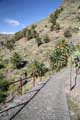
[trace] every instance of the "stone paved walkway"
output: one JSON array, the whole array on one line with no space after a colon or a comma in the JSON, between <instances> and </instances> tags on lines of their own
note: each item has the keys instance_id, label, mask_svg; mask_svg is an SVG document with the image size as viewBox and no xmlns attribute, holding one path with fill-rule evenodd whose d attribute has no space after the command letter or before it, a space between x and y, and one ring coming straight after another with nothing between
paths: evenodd
<instances>
[{"instance_id":1,"label":"stone paved walkway","mask_svg":"<svg viewBox=\"0 0 80 120\"><path fill-rule=\"evenodd\" d=\"M68 107L67 104L66 96L64 88L65 86L65 82L68 78L69 80L69 71L67 70L62 70L62 71L54 75L51 79L40 91L31 101L31 102L22 109L16 116L16 117L13 118L13 120L70 120Z\"/></svg>"}]
</instances>

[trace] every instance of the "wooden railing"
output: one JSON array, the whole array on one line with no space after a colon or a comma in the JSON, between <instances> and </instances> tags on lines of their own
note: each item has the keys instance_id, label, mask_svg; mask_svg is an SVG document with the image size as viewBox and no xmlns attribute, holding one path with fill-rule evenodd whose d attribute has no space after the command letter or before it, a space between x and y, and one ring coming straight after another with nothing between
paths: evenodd
<instances>
[{"instance_id":1,"label":"wooden railing","mask_svg":"<svg viewBox=\"0 0 80 120\"><path fill-rule=\"evenodd\" d=\"M72 59L71 61L71 65L70 69L71 67L70 72L70 90L73 90L77 84L77 78L80 73L80 68L75 68L77 67L74 68L73 66ZM72 86L72 75L73 69L76 69L75 70L75 75L74 80L74 84ZM80 63L79 62L79 64L80 64Z\"/></svg>"},{"instance_id":2,"label":"wooden railing","mask_svg":"<svg viewBox=\"0 0 80 120\"><path fill-rule=\"evenodd\" d=\"M0 119L3 120L5 119L5 116L7 116L6 120L11 120L22 110L25 106L26 105L36 96L41 89L42 88L46 85L45 84L51 79L49 79L47 80L40 85L42 86L37 89L33 90L32 90L26 93L26 94L30 93L34 93L33 92L35 93L30 97L31 98L22 103L20 103L12 107L6 108L4 110L0 111ZM9 85L11 85L15 83L22 81L20 80L18 80L17 81L9 83ZM32 77L27 77L27 79L30 79ZM22 79L23 82L25 79L26 78ZM26 82L28 82L32 81L30 80L28 81ZM22 83L20 83L20 84L21 84Z\"/></svg>"}]
</instances>

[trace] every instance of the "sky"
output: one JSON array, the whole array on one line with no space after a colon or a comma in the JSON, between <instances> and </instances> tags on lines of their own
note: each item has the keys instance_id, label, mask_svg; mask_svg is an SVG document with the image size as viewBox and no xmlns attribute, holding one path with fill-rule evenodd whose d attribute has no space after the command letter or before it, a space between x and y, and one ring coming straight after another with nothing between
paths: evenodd
<instances>
[{"instance_id":1,"label":"sky","mask_svg":"<svg viewBox=\"0 0 80 120\"><path fill-rule=\"evenodd\" d=\"M46 17L52 12L60 6L62 2L62 0L0 0L0 33L14 33L20 30L29 25L37 22L45 18Z\"/></svg>"}]
</instances>

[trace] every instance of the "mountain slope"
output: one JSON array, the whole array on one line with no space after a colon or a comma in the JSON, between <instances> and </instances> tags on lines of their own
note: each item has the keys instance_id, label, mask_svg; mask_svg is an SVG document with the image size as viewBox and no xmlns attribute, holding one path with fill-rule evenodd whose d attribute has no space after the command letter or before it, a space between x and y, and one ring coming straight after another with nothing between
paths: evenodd
<instances>
[{"instance_id":1,"label":"mountain slope","mask_svg":"<svg viewBox=\"0 0 80 120\"><path fill-rule=\"evenodd\" d=\"M75 44L79 43L80 41L80 29L79 31L80 25L80 1L78 0L64 0L62 5L58 9L59 11L62 7L62 11L58 14L58 19L57 17L56 22L57 26L61 28L54 27L56 28L53 30L51 30L52 23L50 21L50 16L49 16L45 19L35 24L36 25L35 30L37 33L42 42L40 46L39 47L35 37L28 39L27 35L24 35L25 33L28 34L27 28L33 31L31 27L33 26L26 27L25 29L24 29L15 34L11 40L15 39L15 45L13 50L6 49L5 47L1 48L1 54L3 57L3 59L7 59L9 60L13 54L15 52L19 53L22 57L23 59L27 59L30 62L36 59L43 62L44 62L47 66L49 62L48 58L50 54L53 50L56 42L61 39L66 39L66 40L71 42L71 41ZM44 37L47 35L49 37L49 41L47 42L44 41ZM66 31L68 31L67 35L68 33L67 37L65 34ZM56 11L52 13L54 15L57 10ZM7 67L7 69L11 69L9 68Z\"/></svg>"}]
</instances>

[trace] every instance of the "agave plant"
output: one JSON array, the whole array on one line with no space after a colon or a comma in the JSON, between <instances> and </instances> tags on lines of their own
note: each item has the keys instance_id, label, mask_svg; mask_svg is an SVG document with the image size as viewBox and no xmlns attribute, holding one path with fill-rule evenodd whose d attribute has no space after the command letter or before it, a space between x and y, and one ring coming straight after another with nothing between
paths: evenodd
<instances>
[{"instance_id":1,"label":"agave plant","mask_svg":"<svg viewBox=\"0 0 80 120\"><path fill-rule=\"evenodd\" d=\"M66 66L68 61L68 58L72 51L73 48L70 43L69 45L65 40L61 40L59 41L58 41L55 47L55 50L53 52L50 56L50 60L52 64L52 68L57 71Z\"/></svg>"},{"instance_id":2,"label":"agave plant","mask_svg":"<svg viewBox=\"0 0 80 120\"><path fill-rule=\"evenodd\" d=\"M52 64L52 69L56 70L57 71L66 66L67 64L67 58L63 52L62 53L61 49L57 48L52 54L51 56L50 54L50 60Z\"/></svg>"},{"instance_id":3,"label":"agave plant","mask_svg":"<svg viewBox=\"0 0 80 120\"><path fill-rule=\"evenodd\" d=\"M69 55L71 52L72 50L73 52L74 46L72 42L69 43L64 39L61 40L59 40L56 45L56 48L60 48L64 54Z\"/></svg>"}]
</instances>

